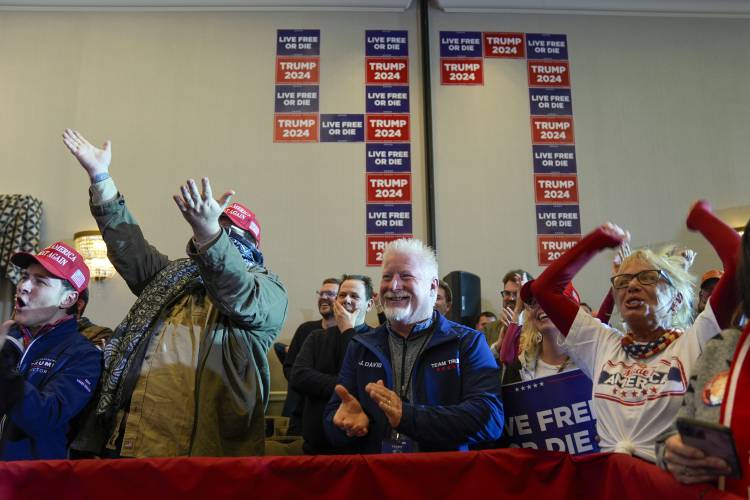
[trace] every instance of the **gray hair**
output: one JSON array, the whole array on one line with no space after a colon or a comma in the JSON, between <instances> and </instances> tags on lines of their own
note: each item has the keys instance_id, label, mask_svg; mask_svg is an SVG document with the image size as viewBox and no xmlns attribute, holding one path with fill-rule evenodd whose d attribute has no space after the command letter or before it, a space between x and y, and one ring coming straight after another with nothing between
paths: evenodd
<instances>
[{"instance_id":1,"label":"gray hair","mask_svg":"<svg viewBox=\"0 0 750 500\"><path fill-rule=\"evenodd\" d=\"M410 255L415 257L421 264L423 271L428 279L439 279L437 258L434 250L420 240L403 238L390 242L385 248L382 259L384 263L388 259L390 255L397 253Z\"/></svg>"}]
</instances>

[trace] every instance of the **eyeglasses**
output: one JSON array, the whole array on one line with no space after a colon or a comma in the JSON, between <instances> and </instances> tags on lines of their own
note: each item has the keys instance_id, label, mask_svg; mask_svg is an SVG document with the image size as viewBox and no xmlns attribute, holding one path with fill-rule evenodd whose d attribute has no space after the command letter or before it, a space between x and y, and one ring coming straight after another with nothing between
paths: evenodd
<instances>
[{"instance_id":1,"label":"eyeglasses","mask_svg":"<svg viewBox=\"0 0 750 500\"><path fill-rule=\"evenodd\" d=\"M337 296L337 292L327 291L315 291L316 295L322 298L324 298L335 299Z\"/></svg>"},{"instance_id":2,"label":"eyeglasses","mask_svg":"<svg viewBox=\"0 0 750 500\"><path fill-rule=\"evenodd\" d=\"M610 280L614 289L623 289L628 287L633 278L636 278L639 283L643 285L655 285L660 279L664 279L667 283L671 285L671 282L666 274L661 269L654 269L652 270L644 270L634 274L621 274L613 276Z\"/></svg>"},{"instance_id":3,"label":"eyeglasses","mask_svg":"<svg viewBox=\"0 0 750 500\"><path fill-rule=\"evenodd\" d=\"M501 293L502 297L506 299L516 299L517 297L517 292L505 291L504 289Z\"/></svg>"}]
</instances>

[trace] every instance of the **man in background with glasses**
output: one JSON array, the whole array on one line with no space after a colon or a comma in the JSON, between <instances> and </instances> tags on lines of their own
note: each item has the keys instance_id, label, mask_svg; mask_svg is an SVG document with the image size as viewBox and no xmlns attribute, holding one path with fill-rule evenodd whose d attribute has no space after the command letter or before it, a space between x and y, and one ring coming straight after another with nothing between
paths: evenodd
<instances>
[{"instance_id":1,"label":"man in background with glasses","mask_svg":"<svg viewBox=\"0 0 750 500\"><path fill-rule=\"evenodd\" d=\"M318 309L321 319L305 322L298 326L293 336L284 361L283 369L285 377L289 383L296 359L307 337L315 330L324 330L336 325L333 306L339 290L340 280L336 278L325 278L319 289L315 292ZM289 385L282 415L290 418L287 435L302 435L302 423L304 403L303 397Z\"/></svg>"},{"instance_id":2,"label":"man in background with glasses","mask_svg":"<svg viewBox=\"0 0 750 500\"><path fill-rule=\"evenodd\" d=\"M513 313L522 285L533 278L530 274L521 269L516 269L507 272L502 279L503 287L501 292L502 302L502 309L497 320L486 324L484 328L483 332L492 352L496 359L499 359L499 352L503 336L508 326L513 319Z\"/></svg>"}]
</instances>

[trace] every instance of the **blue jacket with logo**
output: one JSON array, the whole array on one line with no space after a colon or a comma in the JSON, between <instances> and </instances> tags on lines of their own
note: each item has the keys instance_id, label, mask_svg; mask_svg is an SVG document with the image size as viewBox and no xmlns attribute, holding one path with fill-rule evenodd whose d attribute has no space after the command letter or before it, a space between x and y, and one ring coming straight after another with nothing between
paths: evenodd
<instances>
[{"instance_id":1,"label":"blue jacket with logo","mask_svg":"<svg viewBox=\"0 0 750 500\"><path fill-rule=\"evenodd\" d=\"M502 403L500 399L500 380L497 364L482 334L436 314L433 335L415 363L412 374L415 401L403 403L401 421L396 430L416 440L420 451L468 450L468 445L500 439L504 422ZM366 384L382 379L387 387L393 390L393 375L386 326L382 325L370 333L355 336L349 345L338 380L361 404L370 421L369 433L361 438L350 438L333 424L333 417L340 404L340 398L334 393L327 405L324 418L325 430L330 441L336 446L356 447L363 453L380 453L383 439L389 436L391 429L385 415L365 391Z\"/></svg>"},{"instance_id":2,"label":"blue jacket with logo","mask_svg":"<svg viewBox=\"0 0 750 500\"><path fill-rule=\"evenodd\" d=\"M76 320L71 317L32 341L17 364L18 354L14 344L8 339L0 357L0 460L49 459L64 459L68 457L69 432L72 419L78 415L91 399L96 388L102 371L102 353L79 333ZM17 331L9 334L16 337Z\"/></svg>"}]
</instances>

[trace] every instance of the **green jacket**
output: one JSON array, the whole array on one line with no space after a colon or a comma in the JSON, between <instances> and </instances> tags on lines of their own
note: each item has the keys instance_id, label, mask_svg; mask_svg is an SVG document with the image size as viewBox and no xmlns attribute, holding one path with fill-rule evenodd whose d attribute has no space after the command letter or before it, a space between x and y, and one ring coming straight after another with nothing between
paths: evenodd
<instances>
[{"instance_id":1,"label":"green jacket","mask_svg":"<svg viewBox=\"0 0 750 500\"><path fill-rule=\"evenodd\" d=\"M288 301L286 290L277 276L258 265L249 269L227 235L223 231L215 241L198 252L191 239L187 247L188 256L197 264L205 286L190 288L177 300L160 305L159 320L153 323L147 341L156 343L161 328L169 324L174 336L176 323L178 333L200 327L200 343L195 364L195 413L184 417L189 424L182 435L188 444L183 451L174 453L196 456L228 456L261 455L264 451L264 414L270 392L270 372L266 353L282 327L286 316ZM139 295L159 271L171 262L146 241L136 221L126 207L122 194L101 205L92 205L91 209L107 244L109 258L134 294ZM189 307L201 306L203 318L192 321ZM185 370L185 365L163 365L158 369L163 369ZM114 429L108 429L104 438L109 440ZM163 404L157 411L170 411ZM149 429L139 429L140 433L148 433Z\"/></svg>"}]
</instances>

